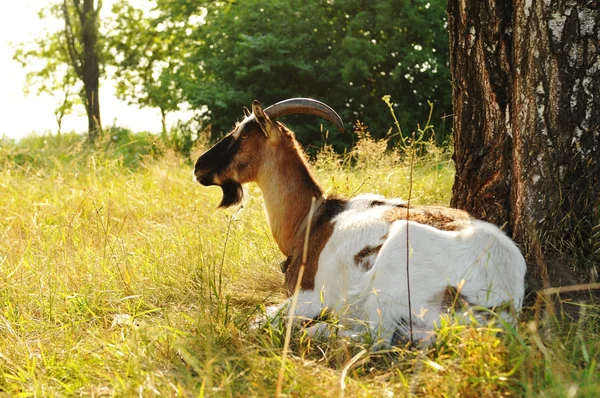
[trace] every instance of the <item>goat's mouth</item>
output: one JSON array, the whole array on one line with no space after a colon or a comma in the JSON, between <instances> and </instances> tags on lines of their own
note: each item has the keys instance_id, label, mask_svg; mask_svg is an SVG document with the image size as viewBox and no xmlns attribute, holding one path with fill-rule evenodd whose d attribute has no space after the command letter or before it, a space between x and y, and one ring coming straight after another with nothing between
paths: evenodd
<instances>
[{"instance_id":1,"label":"goat's mouth","mask_svg":"<svg viewBox=\"0 0 600 398\"><path fill-rule=\"evenodd\" d=\"M210 186L217 185L214 180L214 176L211 174L200 177L198 177L196 178L199 183L204 186Z\"/></svg>"},{"instance_id":2,"label":"goat's mouth","mask_svg":"<svg viewBox=\"0 0 600 398\"><path fill-rule=\"evenodd\" d=\"M217 185L215 182L214 177L214 173L197 170L194 174L197 182L204 186L208 186Z\"/></svg>"}]
</instances>

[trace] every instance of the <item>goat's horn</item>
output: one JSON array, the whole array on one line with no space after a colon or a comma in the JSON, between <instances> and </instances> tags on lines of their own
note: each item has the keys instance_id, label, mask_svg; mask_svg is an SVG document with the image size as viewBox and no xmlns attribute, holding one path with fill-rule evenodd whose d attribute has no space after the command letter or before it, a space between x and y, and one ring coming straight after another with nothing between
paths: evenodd
<instances>
[{"instance_id":1,"label":"goat's horn","mask_svg":"<svg viewBox=\"0 0 600 398\"><path fill-rule=\"evenodd\" d=\"M293 114L310 114L319 116L333 123L343 134L344 132L343 121L337 113L330 107L324 103L313 99L305 98L292 98L274 104L264 109L264 112L272 119L274 119L284 115Z\"/></svg>"},{"instance_id":2,"label":"goat's horn","mask_svg":"<svg viewBox=\"0 0 600 398\"><path fill-rule=\"evenodd\" d=\"M251 115L251 113L247 107L245 106L244 105L243 110L245 117L247 117Z\"/></svg>"}]
</instances>

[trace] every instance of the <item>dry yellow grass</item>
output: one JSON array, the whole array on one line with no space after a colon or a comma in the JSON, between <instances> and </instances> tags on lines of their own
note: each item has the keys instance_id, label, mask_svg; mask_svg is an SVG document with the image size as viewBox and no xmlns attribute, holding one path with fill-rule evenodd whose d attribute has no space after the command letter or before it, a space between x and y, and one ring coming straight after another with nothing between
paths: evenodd
<instances>
[{"instance_id":1,"label":"dry yellow grass","mask_svg":"<svg viewBox=\"0 0 600 398\"><path fill-rule=\"evenodd\" d=\"M73 143L56 144L50 137L25 151L5 142L0 145L0 395L55 396L81 395L100 396L273 396L283 346L283 330L251 331L247 324L261 306L281 301L279 263L282 257L273 241L264 216L260 194L254 186L243 210L216 211L220 196L219 188L206 189L192 181L190 161L171 154L131 161L121 156L119 147L93 152ZM366 347L338 340L312 341L295 332L284 376L283 392L292 396L455 396L537 395L563 396L571 391L590 396L598 393L598 307L590 307L582 324L560 326L551 337L525 328L520 332L443 324L437 345L426 350L402 347L386 352L367 352L350 366L351 359ZM396 152L385 152L385 145L364 138L350 158L340 159L324 152L316 162L316 177L327 188L344 196L373 191L389 196L406 196L410 182L407 161ZM449 154L432 148L416 162L413 185L413 200L419 203L448 204L453 176ZM348 366L342 390L342 372Z\"/></svg>"}]
</instances>

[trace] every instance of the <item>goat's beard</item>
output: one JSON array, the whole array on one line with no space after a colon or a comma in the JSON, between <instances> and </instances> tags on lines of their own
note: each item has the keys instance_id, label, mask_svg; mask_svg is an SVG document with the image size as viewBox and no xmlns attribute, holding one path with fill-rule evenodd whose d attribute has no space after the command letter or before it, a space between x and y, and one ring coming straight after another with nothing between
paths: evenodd
<instances>
[{"instance_id":1,"label":"goat's beard","mask_svg":"<svg viewBox=\"0 0 600 398\"><path fill-rule=\"evenodd\" d=\"M225 180L220 186L223 192L223 197L221 203L219 204L219 208L227 208L239 204L242 200L244 196L244 190L241 184L233 180Z\"/></svg>"}]
</instances>

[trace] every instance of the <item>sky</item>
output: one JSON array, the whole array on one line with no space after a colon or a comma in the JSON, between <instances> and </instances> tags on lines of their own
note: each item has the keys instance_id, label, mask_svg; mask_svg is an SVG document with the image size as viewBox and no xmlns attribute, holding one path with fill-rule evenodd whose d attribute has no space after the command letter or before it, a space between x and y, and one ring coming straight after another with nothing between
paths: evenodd
<instances>
[{"instance_id":1,"label":"sky","mask_svg":"<svg viewBox=\"0 0 600 398\"><path fill-rule=\"evenodd\" d=\"M55 100L49 95L24 94L23 89L27 70L12 59L14 51L10 43L26 42L43 35L46 29L59 28L63 25L59 22L40 21L37 15L38 10L49 4L49 0L19 0L4 3L0 15L0 137L5 136L17 139L34 132L40 134L56 133L57 127L54 114ZM130 106L116 99L114 93L114 85L108 78L101 82L100 94L101 118L104 126L117 125L130 128L135 131L144 131L159 132L161 128L160 116L157 109L141 109ZM86 132L87 127L87 119L82 105L80 110L64 117L62 131ZM103 0L103 13L109 12L115 0ZM176 118L178 114L171 117Z\"/></svg>"}]
</instances>

